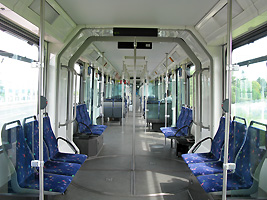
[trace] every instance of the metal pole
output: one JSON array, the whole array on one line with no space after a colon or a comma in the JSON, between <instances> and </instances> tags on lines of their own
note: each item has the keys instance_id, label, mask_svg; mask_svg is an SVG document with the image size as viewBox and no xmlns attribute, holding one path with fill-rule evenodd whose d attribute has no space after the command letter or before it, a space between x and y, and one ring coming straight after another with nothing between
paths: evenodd
<instances>
[{"instance_id":1,"label":"metal pole","mask_svg":"<svg viewBox=\"0 0 267 200\"><path fill-rule=\"evenodd\" d=\"M102 118L101 116L102 121L102 125L104 125L104 64L105 66L104 59L104 52L102 52L102 77L101 92L101 98L102 112Z\"/></svg>"},{"instance_id":2,"label":"metal pole","mask_svg":"<svg viewBox=\"0 0 267 200\"><path fill-rule=\"evenodd\" d=\"M195 105L194 114L196 122L196 127L195 132L196 130L195 137L195 141L199 141L202 138L200 116L200 100L201 96L200 91L200 82L198 74L198 72L196 72L196 89L195 93L196 101ZM187 90L187 101L188 105L190 105L189 92L190 92L189 89L190 84L188 81ZM196 70L198 71L197 67ZM185 77L187 76L186 74Z\"/></svg>"},{"instance_id":3,"label":"metal pole","mask_svg":"<svg viewBox=\"0 0 267 200\"><path fill-rule=\"evenodd\" d=\"M44 39L45 29L44 25L45 5L45 0L40 0L40 27L39 32L40 36L39 43L39 62L40 66L39 71L38 96L38 106L39 120L38 118L39 124L39 160L40 164L39 171L39 200L44 200L44 179L43 160L43 111L41 108L41 97L43 94L43 79L44 59Z\"/></svg>"},{"instance_id":4,"label":"metal pole","mask_svg":"<svg viewBox=\"0 0 267 200\"><path fill-rule=\"evenodd\" d=\"M177 71L173 70L172 75L172 95L171 93L172 97L172 125L175 126L176 126L176 95L177 97L176 89L177 85L176 72Z\"/></svg>"},{"instance_id":5,"label":"metal pole","mask_svg":"<svg viewBox=\"0 0 267 200\"><path fill-rule=\"evenodd\" d=\"M148 63L146 60L145 71L145 80L146 78L145 87L145 97L146 95L145 104L145 121L146 119L145 128L147 124L147 107L148 93L148 79L147 64ZM146 128L144 129L146 130Z\"/></svg>"},{"instance_id":6,"label":"metal pole","mask_svg":"<svg viewBox=\"0 0 267 200\"><path fill-rule=\"evenodd\" d=\"M134 45L134 75L133 92L133 126L132 143L132 179L131 194L134 195L135 195L135 132L136 118L135 120L136 114L136 53L137 43L135 38Z\"/></svg>"},{"instance_id":7,"label":"metal pole","mask_svg":"<svg viewBox=\"0 0 267 200\"><path fill-rule=\"evenodd\" d=\"M124 100L125 102L124 93L124 85L125 71L125 63L123 60L123 65L122 80L122 128L124 124L124 115L125 103Z\"/></svg>"},{"instance_id":8,"label":"metal pole","mask_svg":"<svg viewBox=\"0 0 267 200\"><path fill-rule=\"evenodd\" d=\"M168 53L166 53L166 72L165 87L165 127L167 127L168 112L167 107L168 106L167 103L167 97L168 93L167 95L168 89Z\"/></svg>"},{"instance_id":9,"label":"metal pole","mask_svg":"<svg viewBox=\"0 0 267 200\"><path fill-rule=\"evenodd\" d=\"M227 50L227 66L226 71L227 69L226 82L226 97L229 101L228 106L228 112L226 112L225 123L225 135L224 154L224 158L223 177L223 195L221 199L226 200L227 188L227 174L228 158L229 138L230 114L231 116L231 75L232 55L232 0L228 0L227 11L227 31L228 35Z\"/></svg>"}]
</instances>

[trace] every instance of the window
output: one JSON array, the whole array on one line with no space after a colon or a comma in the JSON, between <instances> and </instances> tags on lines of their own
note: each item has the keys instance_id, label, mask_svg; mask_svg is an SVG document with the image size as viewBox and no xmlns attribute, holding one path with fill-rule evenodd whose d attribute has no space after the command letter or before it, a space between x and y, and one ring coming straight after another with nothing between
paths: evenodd
<instances>
[{"instance_id":1,"label":"window","mask_svg":"<svg viewBox=\"0 0 267 200\"><path fill-rule=\"evenodd\" d=\"M232 72L232 116L236 116L235 115L246 118L248 124L252 120L258 121L263 123L267 123L267 88L266 84L267 80L267 58L266 54L267 50L267 36L251 43L238 48L233 51L233 63L237 63L241 66L238 71Z\"/></svg>"},{"instance_id":2,"label":"window","mask_svg":"<svg viewBox=\"0 0 267 200\"><path fill-rule=\"evenodd\" d=\"M22 121L25 117L36 115L37 111L37 100L38 78L38 69L32 66L31 61L38 60L38 47L34 45L29 45L26 41L21 39L0 30L0 97L0 124L1 130L4 123L10 122L16 120ZM1 146L1 139L0 144Z\"/></svg>"},{"instance_id":3,"label":"window","mask_svg":"<svg viewBox=\"0 0 267 200\"><path fill-rule=\"evenodd\" d=\"M84 94L84 98L86 105L87 106L90 117L92 117L92 106L93 100L92 102L93 96L93 68L89 66L88 66L85 71L85 76L84 80L85 80Z\"/></svg>"},{"instance_id":4,"label":"window","mask_svg":"<svg viewBox=\"0 0 267 200\"><path fill-rule=\"evenodd\" d=\"M74 73L73 84L73 88L74 94L73 99L74 97L73 102L75 102L75 97L76 99L76 103L80 102L79 101L80 87L80 76L81 75L77 75L77 78L75 74ZM80 74L80 66L79 64L75 64L74 67L74 68L77 73L78 74ZM75 90L75 79L76 81L76 93Z\"/></svg>"},{"instance_id":5,"label":"window","mask_svg":"<svg viewBox=\"0 0 267 200\"><path fill-rule=\"evenodd\" d=\"M193 92L195 85L194 87L194 82L195 76L193 76L193 75L195 71L195 66L193 65L188 65L186 69L187 79L187 103L189 106L193 106L194 105L193 103L194 99L193 98L195 97L194 90Z\"/></svg>"},{"instance_id":6,"label":"window","mask_svg":"<svg viewBox=\"0 0 267 200\"><path fill-rule=\"evenodd\" d=\"M182 105L185 104L184 98L185 94L184 87L183 88L184 84L184 80L182 76L182 68L178 68L176 72L176 81L177 79L176 84L177 84L176 87L176 94L177 92L176 99L176 116L179 116L179 114L181 110Z\"/></svg>"}]
</instances>

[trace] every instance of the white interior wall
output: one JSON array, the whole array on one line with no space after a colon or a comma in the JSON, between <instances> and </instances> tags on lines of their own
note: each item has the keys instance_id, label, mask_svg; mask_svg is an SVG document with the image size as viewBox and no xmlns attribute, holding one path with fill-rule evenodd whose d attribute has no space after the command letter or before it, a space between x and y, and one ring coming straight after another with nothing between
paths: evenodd
<instances>
[{"instance_id":1,"label":"white interior wall","mask_svg":"<svg viewBox=\"0 0 267 200\"><path fill-rule=\"evenodd\" d=\"M221 105L222 101L222 78L223 80L222 73L222 56L221 47L208 47L208 50L211 55L213 59L214 64L213 69L213 83L211 83L211 98L213 101L214 103L212 108L211 106L211 110L213 114L213 119L211 119L213 122L210 129L211 131L211 136L213 137L216 133L222 113Z\"/></svg>"},{"instance_id":2,"label":"white interior wall","mask_svg":"<svg viewBox=\"0 0 267 200\"><path fill-rule=\"evenodd\" d=\"M46 109L49 115L51 121L51 125L54 132L55 132L58 127L58 124L55 124L56 114L57 113L56 110L56 55L48 53L49 56L47 70L47 92L46 97L48 101L47 109ZM48 51L50 51L49 48Z\"/></svg>"},{"instance_id":3,"label":"white interior wall","mask_svg":"<svg viewBox=\"0 0 267 200\"><path fill-rule=\"evenodd\" d=\"M59 123L63 124L66 123L66 119L67 103L67 92L68 72L66 68L62 68L58 70L60 71L60 72L59 81L60 79L59 88L59 97L58 101L60 102L59 105L59 107L57 111L58 119ZM64 138L66 138L66 126L60 126L62 127L58 128L58 137L60 136ZM66 147L61 145L63 144L62 143L58 143L60 144L59 146L61 151L64 151Z\"/></svg>"}]
</instances>

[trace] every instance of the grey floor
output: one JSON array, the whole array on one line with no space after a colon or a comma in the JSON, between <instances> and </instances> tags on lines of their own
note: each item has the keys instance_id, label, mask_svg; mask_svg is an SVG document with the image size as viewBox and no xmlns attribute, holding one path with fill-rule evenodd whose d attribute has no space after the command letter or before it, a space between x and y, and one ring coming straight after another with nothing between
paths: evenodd
<instances>
[{"instance_id":1,"label":"grey floor","mask_svg":"<svg viewBox=\"0 0 267 200\"><path fill-rule=\"evenodd\" d=\"M132 155L133 123L133 118L130 112L125 120L123 127L119 123L111 121L107 122L108 127L104 133L104 146L100 153L97 157L88 159L83 165L74 178L66 193L66 194L57 197L58 200L63 199L77 199L81 200L85 199L96 200L126 200L130 199L135 200L174 200L172 199L186 200L190 199L187 189L188 185L188 179L190 172L182 159L175 156L175 149L170 149L170 140L165 146L165 140L161 132L154 132L145 127L145 122L140 113L136 113L135 150L135 156ZM135 170L132 170L133 166L133 160L135 160Z\"/></svg>"}]
</instances>

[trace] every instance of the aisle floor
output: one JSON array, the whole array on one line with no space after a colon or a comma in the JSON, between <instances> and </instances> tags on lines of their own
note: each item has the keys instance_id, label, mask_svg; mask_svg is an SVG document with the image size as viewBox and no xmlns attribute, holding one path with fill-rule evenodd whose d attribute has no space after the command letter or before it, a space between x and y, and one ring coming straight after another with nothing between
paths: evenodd
<instances>
[{"instance_id":1,"label":"aisle floor","mask_svg":"<svg viewBox=\"0 0 267 200\"><path fill-rule=\"evenodd\" d=\"M109 121L106 123L108 126L104 133L104 145L99 155L94 158L90 158L84 163L79 171L74 178L66 193L57 197L58 200L71 200L75 199L80 200L133 200L172 200L176 199L183 200L189 200L191 199L187 191L188 187L190 171L182 159L175 156L175 149L170 149L170 142L168 139L166 146L164 137L161 132L154 132L145 127L145 121L139 112L136 115L135 140L135 157L132 153L133 127L133 118L130 112L121 127L119 122ZM135 168L133 171L133 159L135 162Z\"/></svg>"}]
</instances>

